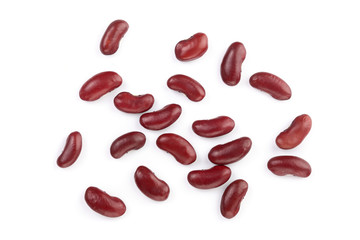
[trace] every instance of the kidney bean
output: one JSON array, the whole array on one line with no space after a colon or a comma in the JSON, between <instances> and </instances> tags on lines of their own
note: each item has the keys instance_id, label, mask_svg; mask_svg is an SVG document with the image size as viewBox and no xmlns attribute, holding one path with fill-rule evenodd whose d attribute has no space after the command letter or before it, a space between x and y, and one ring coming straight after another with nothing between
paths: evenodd
<instances>
[{"instance_id":1,"label":"kidney bean","mask_svg":"<svg viewBox=\"0 0 360 240\"><path fill-rule=\"evenodd\" d=\"M276 139L276 143L279 148L286 149L290 149L294 148L300 144L305 138L311 129L312 123L310 116L306 114L302 114L302 115L296 117L288 128L279 134Z\"/></svg>"},{"instance_id":2,"label":"kidney bean","mask_svg":"<svg viewBox=\"0 0 360 240\"><path fill-rule=\"evenodd\" d=\"M192 128L195 133L200 136L209 138L224 135L232 131L235 125L235 124L234 120L229 117L225 116L219 116L219 117L211 119L205 120L199 120L195 121L192 125Z\"/></svg>"},{"instance_id":3,"label":"kidney bean","mask_svg":"<svg viewBox=\"0 0 360 240\"><path fill-rule=\"evenodd\" d=\"M231 169L225 166L215 166L211 168L204 170L196 170L189 172L189 173L187 178L189 183L196 188L203 189L209 189L218 187L222 185L226 182L227 182L231 175Z\"/></svg>"},{"instance_id":4,"label":"kidney bean","mask_svg":"<svg viewBox=\"0 0 360 240\"><path fill-rule=\"evenodd\" d=\"M178 42L175 48L175 54L177 59L181 61L187 61L194 60L201 57L203 55L204 55L208 48L208 39L205 33L197 33L188 39Z\"/></svg>"},{"instance_id":5,"label":"kidney bean","mask_svg":"<svg viewBox=\"0 0 360 240\"><path fill-rule=\"evenodd\" d=\"M103 36L100 44L100 48L101 52L105 55L111 55L115 53L118 49L120 40L121 40L127 31L129 27L128 23L126 21L122 20L114 20L108 27L105 32Z\"/></svg>"},{"instance_id":6,"label":"kidney bean","mask_svg":"<svg viewBox=\"0 0 360 240\"><path fill-rule=\"evenodd\" d=\"M126 153L131 150L135 150L139 149L143 147L146 141L146 137L143 133L134 131L135 132L130 132L123 135L117 138L112 144L110 150L111 155L115 158L119 158L123 156Z\"/></svg>"},{"instance_id":7,"label":"kidney bean","mask_svg":"<svg viewBox=\"0 0 360 240\"><path fill-rule=\"evenodd\" d=\"M88 187L85 193L85 200L89 207L96 212L104 216L109 217L117 217L121 216L125 213L126 209L124 202L120 199L116 197L111 196L104 191L100 190L99 188L93 187Z\"/></svg>"},{"instance_id":8,"label":"kidney bean","mask_svg":"<svg viewBox=\"0 0 360 240\"><path fill-rule=\"evenodd\" d=\"M175 134L170 133L166 133L159 136L156 142L157 146L161 149L173 155L176 160L180 163L186 165L188 165L192 163L196 160L196 153L194 149L190 143L187 140L180 136Z\"/></svg>"},{"instance_id":9,"label":"kidney bean","mask_svg":"<svg viewBox=\"0 0 360 240\"><path fill-rule=\"evenodd\" d=\"M93 101L98 99L107 93L113 90L118 87L122 84L122 79L118 74L114 72L109 71L107 72L102 72L97 74L84 83L80 90L79 94L81 99L85 101Z\"/></svg>"},{"instance_id":10,"label":"kidney bean","mask_svg":"<svg viewBox=\"0 0 360 240\"><path fill-rule=\"evenodd\" d=\"M239 211L241 202L245 196L248 189L248 185L246 181L241 179L240 179L233 181L225 190L222 196L221 203L220 207L222 215L226 218L230 219L237 215Z\"/></svg>"},{"instance_id":11,"label":"kidney bean","mask_svg":"<svg viewBox=\"0 0 360 240\"><path fill-rule=\"evenodd\" d=\"M238 84L241 78L242 66L242 64L246 56L246 50L243 44L239 42L235 42L230 45L225 54L222 61L221 66L221 75L222 79L226 84L230 86L234 86Z\"/></svg>"},{"instance_id":12,"label":"kidney bean","mask_svg":"<svg viewBox=\"0 0 360 240\"><path fill-rule=\"evenodd\" d=\"M209 153L208 156L209 159L212 163L221 165L233 163L245 157L250 150L252 145L252 142L250 138L246 137L241 137L243 138L240 138L224 144L220 144L212 148Z\"/></svg>"},{"instance_id":13,"label":"kidney bean","mask_svg":"<svg viewBox=\"0 0 360 240\"><path fill-rule=\"evenodd\" d=\"M148 197L154 200L159 201L163 201L167 199L170 191L168 184L164 181L159 179L155 175L151 170L144 166L139 166L136 171L134 176L136 184L142 193L146 195Z\"/></svg>"},{"instance_id":14,"label":"kidney bean","mask_svg":"<svg viewBox=\"0 0 360 240\"><path fill-rule=\"evenodd\" d=\"M82 137L80 133L76 131L71 133L68 135L65 146L61 154L58 158L57 161L57 165L60 167L65 168L71 166L78 158L80 154L82 147Z\"/></svg>"},{"instance_id":15,"label":"kidney bean","mask_svg":"<svg viewBox=\"0 0 360 240\"><path fill-rule=\"evenodd\" d=\"M255 88L265 92L269 94L274 98L278 100L287 100L291 98L292 93L290 88L288 84L283 80L277 76L270 73L264 72L259 72L257 73L256 73L251 76L249 81L251 86Z\"/></svg>"},{"instance_id":16,"label":"kidney bean","mask_svg":"<svg viewBox=\"0 0 360 240\"><path fill-rule=\"evenodd\" d=\"M309 163L303 159L295 156L277 156L275 157L274 157L269 160L267 165L269 170L274 173L274 174L279 176L283 176L288 174L300 177L308 177L311 173L311 167Z\"/></svg>"},{"instance_id":17,"label":"kidney bean","mask_svg":"<svg viewBox=\"0 0 360 240\"><path fill-rule=\"evenodd\" d=\"M177 104L171 104L167 105L163 108L157 111L152 112L141 115L140 120L140 124L145 128L151 130L160 130L165 128L169 126L175 122L180 116L182 111L181 106Z\"/></svg>"},{"instance_id":18,"label":"kidney bean","mask_svg":"<svg viewBox=\"0 0 360 240\"><path fill-rule=\"evenodd\" d=\"M135 96L128 92L120 92L114 99L114 103L115 107L121 111L129 113L140 113L144 112L148 110L152 107L154 102L154 98L151 94L147 94Z\"/></svg>"},{"instance_id":19,"label":"kidney bean","mask_svg":"<svg viewBox=\"0 0 360 240\"><path fill-rule=\"evenodd\" d=\"M197 102L202 100L205 96L205 91L201 84L195 80L185 75L178 74L173 76L168 79L167 84L170 89L183 93L192 101L193 101Z\"/></svg>"}]
</instances>

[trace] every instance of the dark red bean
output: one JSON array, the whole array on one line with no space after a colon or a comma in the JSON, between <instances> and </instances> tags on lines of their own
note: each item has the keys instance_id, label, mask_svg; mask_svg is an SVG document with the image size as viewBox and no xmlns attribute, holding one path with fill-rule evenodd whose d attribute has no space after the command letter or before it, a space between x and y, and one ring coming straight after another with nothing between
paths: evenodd
<instances>
[{"instance_id":1,"label":"dark red bean","mask_svg":"<svg viewBox=\"0 0 360 240\"><path fill-rule=\"evenodd\" d=\"M230 117L224 116L220 116L218 117L213 119L203 120L198 120L193 123L192 126L193 131L198 135L203 137L207 137L209 138L224 135L232 131L235 125L235 122Z\"/></svg>"},{"instance_id":2,"label":"dark red bean","mask_svg":"<svg viewBox=\"0 0 360 240\"><path fill-rule=\"evenodd\" d=\"M154 98L151 94L147 94L135 96L128 92L120 92L114 99L114 103L115 107L121 111L129 113L140 113L144 112L148 110L152 107L154 102Z\"/></svg>"},{"instance_id":3,"label":"dark red bean","mask_svg":"<svg viewBox=\"0 0 360 240\"><path fill-rule=\"evenodd\" d=\"M85 193L85 200L89 207L96 212L104 216L109 217L117 217L121 216L125 213L126 209L126 207L123 201L119 198L108 195L106 192L99 189L95 187L88 187Z\"/></svg>"},{"instance_id":4,"label":"dark red bean","mask_svg":"<svg viewBox=\"0 0 360 240\"><path fill-rule=\"evenodd\" d=\"M118 87L122 84L122 79L118 74L114 72L109 71L107 72L102 72L98 74L97 74L84 83L80 90L79 94L81 99L85 101L93 101L98 99L107 93L113 90Z\"/></svg>"},{"instance_id":5,"label":"dark red bean","mask_svg":"<svg viewBox=\"0 0 360 240\"><path fill-rule=\"evenodd\" d=\"M65 146L61 154L58 158L57 161L57 165L60 167L65 168L71 166L78 158L80 154L82 147L82 137L80 133L76 131L71 133L68 135Z\"/></svg>"},{"instance_id":6,"label":"dark red bean","mask_svg":"<svg viewBox=\"0 0 360 240\"><path fill-rule=\"evenodd\" d=\"M126 21L122 20L114 20L108 27L105 32L103 36L100 44L100 48L101 52L105 55L110 55L115 53L118 49L120 40L121 40L127 31L129 27L128 23Z\"/></svg>"},{"instance_id":7,"label":"dark red bean","mask_svg":"<svg viewBox=\"0 0 360 240\"><path fill-rule=\"evenodd\" d=\"M190 39L183 40L178 43L177 44L175 48L175 54L177 59L181 61L187 61L194 60L201 57L203 55L204 55L208 48L208 40L207 36L203 33L196 33L196 34L189 38Z\"/></svg>"},{"instance_id":8,"label":"dark red bean","mask_svg":"<svg viewBox=\"0 0 360 240\"><path fill-rule=\"evenodd\" d=\"M237 215L239 211L241 203L246 194L248 189L248 185L246 181L241 179L240 179L233 181L225 190L222 196L221 203L220 207L222 215L226 218L230 219Z\"/></svg>"},{"instance_id":9,"label":"dark red bean","mask_svg":"<svg viewBox=\"0 0 360 240\"><path fill-rule=\"evenodd\" d=\"M258 72L251 76L249 81L251 86L255 88L265 92L269 94L274 98L278 100L287 100L291 98L292 93L290 88L288 84L283 80L277 76L274 75L270 73L264 72Z\"/></svg>"},{"instance_id":10,"label":"dark red bean","mask_svg":"<svg viewBox=\"0 0 360 240\"><path fill-rule=\"evenodd\" d=\"M211 168L204 170L196 170L189 172L189 173L187 178L189 183L196 188L203 189L209 189L218 187L222 185L226 182L227 182L231 175L231 169L225 166L215 166Z\"/></svg>"},{"instance_id":11,"label":"dark red bean","mask_svg":"<svg viewBox=\"0 0 360 240\"><path fill-rule=\"evenodd\" d=\"M193 101L197 102L202 100L205 96L205 91L201 84L195 80L185 75L178 74L173 76L168 79L167 84L170 89L183 93L192 101Z\"/></svg>"},{"instance_id":12,"label":"dark red bean","mask_svg":"<svg viewBox=\"0 0 360 240\"><path fill-rule=\"evenodd\" d=\"M159 201L163 201L167 199L170 191L168 184L162 180L161 180L155 176L155 175L151 170L144 166L139 166L136 171L134 176L136 184L142 193L146 195L148 197L154 200Z\"/></svg>"},{"instance_id":13,"label":"dark red bean","mask_svg":"<svg viewBox=\"0 0 360 240\"><path fill-rule=\"evenodd\" d=\"M311 173L311 167L309 163L303 159L295 156L277 156L275 157L274 157L269 160L267 165L269 170L275 174L276 175L281 176L288 175L288 174L300 177L308 177Z\"/></svg>"},{"instance_id":14,"label":"dark red bean","mask_svg":"<svg viewBox=\"0 0 360 240\"><path fill-rule=\"evenodd\" d=\"M276 139L276 142L277 146L283 149L291 149L299 145L305 138L311 129L312 123L312 121L309 115L305 114L302 115L298 116L293 120L293 121L289 127L278 135Z\"/></svg>"},{"instance_id":15,"label":"dark red bean","mask_svg":"<svg viewBox=\"0 0 360 240\"><path fill-rule=\"evenodd\" d=\"M193 163L196 159L196 153L194 149L190 143L187 140L180 136L175 134L169 133L165 134L163 134L159 136L156 142L157 146L161 149L169 153L174 156L175 159L180 163L186 165Z\"/></svg>"},{"instance_id":16,"label":"dark red bean","mask_svg":"<svg viewBox=\"0 0 360 240\"><path fill-rule=\"evenodd\" d=\"M245 157L250 150L252 145L252 142L250 138L246 137L242 137L242 138L237 139L227 143L218 145L212 148L209 153L208 156L209 159L212 163L221 165L233 163Z\"/></svg>"},{"instance_id":17,"label":"dark red bean","mask_svg":"<svg viewBox=\"0 0 360 240\"><path fill-rule=\"evenodd\" d=\"M123 135L117 138L112 144L110 150L111 155L115 158L119 158L123 156L126 153L131 150L135 150L139 149L143 147L146 141L146 138L144 134L140 132L130 132Z\"/></svg>"},{"instance_id":18,"label":"dark red bean","mask_svg":"<svg viewBox=\"0 0 360 240\"><path fill-rule=\"evenodd\" d=\"M180 116L182 111L181 106L177 104L170 104L159 110L150 113L146 113L140 116L140 124L145 128L151 130L160 130L165 128L169 126L175 122Z\"/></svg>"},{"instance_id":19,"label":"dark red bean","mask_svg":"<svg viewBox=\"0 0 360 240\"><path fill-rule=\"evenodd\" d=\"M221 75L222 79L226 84L230 86L234 86L238 84L241 78L242 66L242 64L246 56L246 50L243 44L239 42L235 42L230 45L225 54L221 64Z\"/></svg>"}]
</instances>

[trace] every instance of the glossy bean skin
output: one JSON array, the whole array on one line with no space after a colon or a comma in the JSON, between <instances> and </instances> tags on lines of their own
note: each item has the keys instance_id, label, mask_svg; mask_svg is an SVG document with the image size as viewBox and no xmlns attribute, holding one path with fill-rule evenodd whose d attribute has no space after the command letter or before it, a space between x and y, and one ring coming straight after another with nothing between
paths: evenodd
<instances>
[{"instance_id":1,"label":"glossy bean skin","mask_svg":"<svg viewBox=\"0 0 360 240\"><path fill-rule=\"evenodd\" d=\"M233 181L225 190L222 196L221 203L220 207L221 213L224 217L229 219L235 217L239 211L241 203L246 194L248 189L248 185L246 181L241 179L240 179Z\"/></svg>"},{"instance_id":2,"label":"glossy bean skin","mask_svg":"<svg viewBox=\"0 0 360 240\"><path fill-rule=\"evenodd\" d=\"M58 158L57 161L57 165L62 168L65 168L71 166L78 158L81 152L82 146L82 137L80 133L76 131L71 133L68 135L65 146L61 154Z\"/></svg>"},{"instance_id":3,"label":"glossy bean skin","mask_svg":"<svg viewBox=\"0 0 360 240\"><path fill-rule=\"evenodd\" d=\"M149 94L140 95L136 96L128 92L120 92L114 99L114 104L117 109L124 112L129 113L141 113L145 112L150 109L153 105L154 103L154 99L153 95Z\"/></svg>"},{"instance_id":4,"label":"glossy bean skin","mask_svg":"<svg viewBox=\"0 0 360 240\"><path fill-rule=\"evenodd\" d=\"M252 144L252 142L250 138L246 137L241 137L243 138L240 138L224 144L220 144L212 148L209 153L208 156L209 159L212 163L222 165L233 163L240 160L247 155L251 148Z\"/></svg>"},{"instance_id":5,"label":"glossy bean skin","mask_svg":"<svg viewBox=\"0 0 360 240\"><path fill-rule=\"evenodd\" d=\"M215 166L211 168L204 170L196 170L189 172L188 176L187 178L189 183L194 187L200 189L210 189L218 187L222 185L228 181L231 175L231 169L225 166Z\"/></svg>"},{"instance_id":6,"label":"glossy bean skin","mask_svg":"<svg viewBox=\"0 0 360 240\"><path fill-rule=\"evenodd\" d=\"M169 153L174 156L175 159L180 163L184 165L188 165L192 163L196 160L197 156L195 151L193 147L187 140L180 136L175 134L170 133L166 133L159 136L156 142L157 146L161 149Z\"/></svg>"},{"instance_id":7,"label":"glossy bean skin","mask_svg":"<svg viewBox=\"0 0 360 240\"><path fill-rule=\"evenodd\" d=\"M163 108L157 111L146 113L140 116L140 124L145 128L151 130L160 130L165 128L169 126L175 122L180 116L182 111L181 106L177 104L170 104L168 105L167 105Z\"/></svg>"},{"instance_id":8,"label":"glossy bean skin","mask_svg":"<svg viewBox=\"0 0 360 240\"><path fill-rule=\"evenodd\" d=\"M175 48L175 55L178 60L183 61L188 61L197 59L204 55L208 48L208 39L205 33L197 33L195 34L189 38L178 42Z\"/></svg>"},{"instance_id":9,"label":"glossy bean skin","mask_svg":"<svg viewBox=\"0 0 360 240\"><path fill-rule=\"evenodd\" d=\"M241 78L242 66L243 61L245 60L246 54L246 50L243 44L239 42L235 42L230 45L225 54L222 61L221 66L221 76L224 83L230 86L234 86L238 84Z\"/></svg>"},{"instance_id":10,"label":"glossy bean skin","mask_svg":"<svg viewBox=\"0 0 360 240\"><path fill-rule=\"evenodd\" d=\"M110 152L113 158L119 158L123 156L126 153L132 150L137 150L141 148L145 145L146 139L146 138L144 134L140 132L134 131L135 132L130 132L123 135L114 140L110 148Z\"/></svg>"},{"instance_id":11,"label":"glossy bean skin","mask_svg":"<svg viewBox=\"0 0 360 240\"><path fill-rule=\"evenodd\" d=\"M267 166L270 171L276 175L280 176L291 175L304 178L308 177L311 173L311 167L309 163L303 159L295 156L277 156L272 158L268 161L268 162Z\"/></svg>"},{"instance_id":12,"label":"glossy bean skin","mask_svg":"<svg viewBox=\"0 0 360 240\"><path fill-rule=\"evenodd\" d=\"M163 201L167 199L170 192L169 186L168 185L165 181L161 180L155 176L155 175L151 170L144 166L139 166L136 171L134 176L136 184L142 193L151 199L155 200L156 201Z\"/></svg>"},{"instance_id":13,"label":"glossy bean skin","mask_svg":"<svg viewBox=\"0 0 360 240\"><path fill-rule=\"evenodd\" d=\"M127 22L123 20L114 20L108 27L105 32L103 36L100 44L100 48L101 52L105 55L111 55L115 53L118 50L120 41L128 30L129 26Z\"/></svg>"},{"instance_id":14,"label":"glossy bean skin","mask_svg":"<svg viewBox=\"0 0 360 240\"><path fill-rule=\"evenodd\" d=\"M274 98L278 100L286 100L290 99L292 94L291 89L287 83L279 77L273 74L265 72L260 72L256 73L251 76L249 81L251 86L255 88L265 92L269 94Z\"/></svg>"},{"instance_id":15,"label":"glossy bean skin","mask_svg":"<svg viewBox=\"0 0 360 240\"><path fill-rule=\"evenodd\" d=\"M167 84L168 87L173 90L178 91L185 94L191 101L193 101L197 102L202 100L205 96L205 91L201 84L195 80L185 75L178 74L173 76L168 79Z\"/></svg>"},{"instance_id":16,"label":"glossy bean skin","mask_svg":"<svg viewBox=\"0 0 360 240\"><path fill-rule=\"evenodd\" d=\"M122 78L117 73L109 71L105 72L102 72L97 74L92 77L87 81L84 83L79 92L79 95L82 100L87 101L94 101L98 99L107 93L113 90L118 87L122 84Z\"/></svg>"},{"instance_id":17,"label":"glossy bean skin","mask_svg":"<svg viewBox=\"0 0 360 240\"><path fill-rule=\"evenodd\" d=\"M294 148L300 144L305 138L308 134L311 129L312 123L310 116L306 114L302 114L302 115L296 117L288 128L279 134L276 139L276 143L279 148L286 149L290 149Z\"/></svg>"},{"instance_id":18,"label":"glossy bean skin","mask_svg":"<svg viewBox=\"0 0 360 240\"><path fill-rule=\"evenodd\" d=\"M85 193L85 200L89 207L96 212L104 216L109 217L117 217L122 216L125 212L126 210L126 206L122 200L116 197L110 195L96 187L88 187Z\"/></svg>"},{"instance_id":19,"label":"glossy bean skin","mask_svg":"<svg viewBox=\"0 0 360 240\"><path fill-rule=\"evenodd\" d=\"M235 124L234 120L229 117L225 116L219 116L219 117L211 119L205 120L198 120L193 123L192 126L193 131L198 135L204 137L210 138L219 136L224 135L232 131L235 126Z\"/></svg>"}]
</instances>

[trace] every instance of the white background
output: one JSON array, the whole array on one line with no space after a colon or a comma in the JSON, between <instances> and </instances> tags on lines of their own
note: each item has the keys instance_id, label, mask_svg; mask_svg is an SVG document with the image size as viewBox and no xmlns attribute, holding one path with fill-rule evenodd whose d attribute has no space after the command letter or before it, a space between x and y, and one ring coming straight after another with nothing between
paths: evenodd
<instances>
[{"instance_id":1,"label":"white background","mask_svg":"<svg viewBox=\"0 0 360 240\"><path fill-rule=\"evenodd\" d=\"M359 239L360 199L359 195L360 165L359 69L360 43L359 28L360 16L356 1L217 1L62 1L0 1L0 77L1 85L0 104L1 108L0 141L0 239ZM186 179L188 171L212 167L206 156L209 148L243 136L249 136L254 143L250 153L242 160L229 166L233 173L230 181L240 178L248 182L249 190L236 217L229 220L222 217L219 208L222 193L228 184L212 190L198 190L189 185ZM113 105L113 98L123 90L135 94L152 93L155 98L154 111L170 103L179 103L183 109L181 117L169 128L159 131L150 131L142 128L138 121L139 116L120 112ZM127 211L122 217L110 219L93 212L85 203L83 196L87 186L96 186L123 200L127 206ZM78 95L79 89L86 80L97 73L109 70L118 72L123 78L122 86L94 102L83 102ZM157 136L166 132L177 133L188 139L196 149L199 158L193 165L184 166L175 161L173 157L157 148L155 143ZM233 41L240 41L246 46L247 54L240 83L234 87L225 86L220 77L219 66L227 48ZM137 188L133 179L134 170L140 165L147 166L170 185L170 197L164 202L155 202L144 196ZM289 101L278 101L250 86L247 79L258 70L272 72L285 80L292 87L293 95ZM267 170L266 163L272 156L290 154L304 158L311 164L313 171L309 178L277 177ZM279 150L274 141L278 133L287 128L294 118L303 113L309 114L313 121L313 128L302 144L293 150ZM221 115L228 115L236 121L235 129L227 135L213 139L203 139L192 132L191 125L194 120L212 118ZM197 32L205 32L209 39L209 49L201 59L186 63L180 62L174 57L174 47L178 41L188 38ZM179 73L189 75L200 82L206 90L206 97L199 103L192 102L183 95L167 88L166 82L169 77ZM105 56L98 50L103 31L115 19L125 19L130 27L115 55ZM131 152L120 159L113 159L108 152L112 141L119 136L132 130L141 130L147 137L146 145L140 150ZM83 148L77 163L66 169L58 168L55 161L61 152L68 134L76 129L83 135Z\"/></svg>"}]
</instances>

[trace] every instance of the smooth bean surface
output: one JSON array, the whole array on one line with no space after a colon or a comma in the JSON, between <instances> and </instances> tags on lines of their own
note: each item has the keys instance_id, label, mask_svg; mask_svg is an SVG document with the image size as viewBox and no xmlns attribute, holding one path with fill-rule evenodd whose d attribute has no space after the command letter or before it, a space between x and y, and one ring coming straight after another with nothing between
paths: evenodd
<instances>
[{"instance_id":1,"label":"smooth bean surface","mask_svg":"<svg viewBox=\"0 0 360 240\"><path fill-rule=\"evenodd\" d=\"M71 166L78 158L81 152L82 146L82 137L80 133L76 131L71 133L68 135L65 146L61 154L58 158L57 161L57 165L60 167L65 168Z\"/></svg>"},{"instance_id":2,"label":"smooth bean surface","mask_svg":"<svg viewBox=\"0 0 360 240\"><path fill-rule=\"evenodd\" d=\"M248 188L248 184L245 180L239 179L234 181L233 181L225 190L222 196L220 208L221 212L224 217L229 219L235 217L239 211L240 207L240 205L247 192Z\"/></svg>"},{"instance_id":3,"label":"smooth bean surface","mask_svg":"<svg viewBox=\"0 0 360 240\"><path fill-rule=\"evenodd\" d=\"M195 133L200 136L209 138L224 135L232 131L235 126L235 124L234 120L229 117L225 116L219 116L219 117L211 119L203 120L199 120L195 121L192 125L192 128Z\"/></svg>"},{"instance_id":4,"label":"smooth bean surface","mask_svg":"<svg viewBox=\"0 0 360 240\"><path fill-rule=\"evenodd\" d=\"M185 75L178 74L173 76L168 79L167 84L170 89L183 93L192 101L193 101L197 102L202 100L205 96L205 91L201 84L195 80Z\"/></svg>"},{"instance_id":5,"label":"smooth bean surface","mask_svg":"<svg viewBox=\"0 0 360 240\"><path fill-rule=\"evenodd\" d=\"M140 132L134 131L135 132L130 132L123 135L114 140L110 148L110 152L113 158L119 158L121 157L126 153L132 150L137 150L141 148L145 145L146 139L145 135L144 134Z\"/></svg>"},{"instance_id":6,"label":"smooth bean surface","mask_svg":"<svg viewBox=\"0 0 360 240\"><path fill-rule=\"evenodd\" d=\"M304 178L309 176L311 173L311 167L309 163L303 159L295 156L277 156L275 157L274 157L269 160L267 165L269 170L276 175L280 176L291 175Z\"/></svg>"},{"instance_id":7,"label":"smooth bean surface","mask_svg":"<svg viewBox=\"0 0 360 240\"><path fill-rule=\"evenodd\" d=\"M108 27L105 32L103 36L100 44L100 48L101 52L105 55L111 55L115 53L118 50L120 41L128 30L129 26L127 22L123 20L114 20Z\"/></svg>"},{"instance_id":8,"label":"smooth bean surface","mask_svg":"<svg viewBox=\"0 0 360 240\"><path fill-rule=\"evenodd\" d=\"M148 197L154 200L159 201L163 201L167 199L169 195L170 191L168 184L164 181L156 177L156 176L151 170L144 166L139 166L136 171L134 176L136 184L141 192Z\"/></svg>"},{"instance_id":9,"label":"smooth bean surface","mask_svg":"<svg viewBox=\"0 0 360 240\"><path fill-rule=\"evenodd\" d=\"M189 38L181 41L176 45L175 50L175 54L177 59L181 61L188 61L197 59L204 55L208 48L208 39L205 33L197 33L195 34Z\"/></svg>"},{"instance_id":10,"label":"smooth bean surface","mask_svg":"<svg viewBox=\"0 0 360 240\"><path fill-rule=\"evenodd\" d=\"M180 116L182 111L181 106L177 104L170 104L159 110L148 113L144 113L140 118L140 124L145 128L151 130L160 130L165 128L169 126L175 122Z\"/></svg>"},{"instance_id":11,"label":"smooth bean surface","mask_svg":"<svg viewBox=\"0 0 360 240\"><path fill-rule=\"evenodd\" d=\"M201 189L210 189L218 187L222 185L226 182L227 182L231 175L231 169L225 166L215 166L211 168L203 170L196 170L189 172L188 177L187 176L188 181L193 187Z\"/></svg>"},{"instance_id":12,"label":"smooth bean surface","mask_svg":"<svg viewBox=\"0 0 360 240\"><path fill-rule=\"evenodd\" d=\"M238 84L241 78L242 66L243 61L245 60L246 54L246 50L243 44L239 42L235 42L230 45L225 54L222 61L221 66L221 76L224 83L230 86L234 86Z\"/></svg>"},{"instance_id":13,"label":"smooth bean surface","mask_svg":"<svg viewBox=\"0 0 360 240\"><path fill-rule=\"evenodd\" d=\"M141 113L145 112L151 108L153 106L154 102L154 98L151 94L147 94L139 95L135 96L128 92L120 92L114 99L114 104L117 109L124 112L131 113Z\"/></svg>"}]
</instances>

